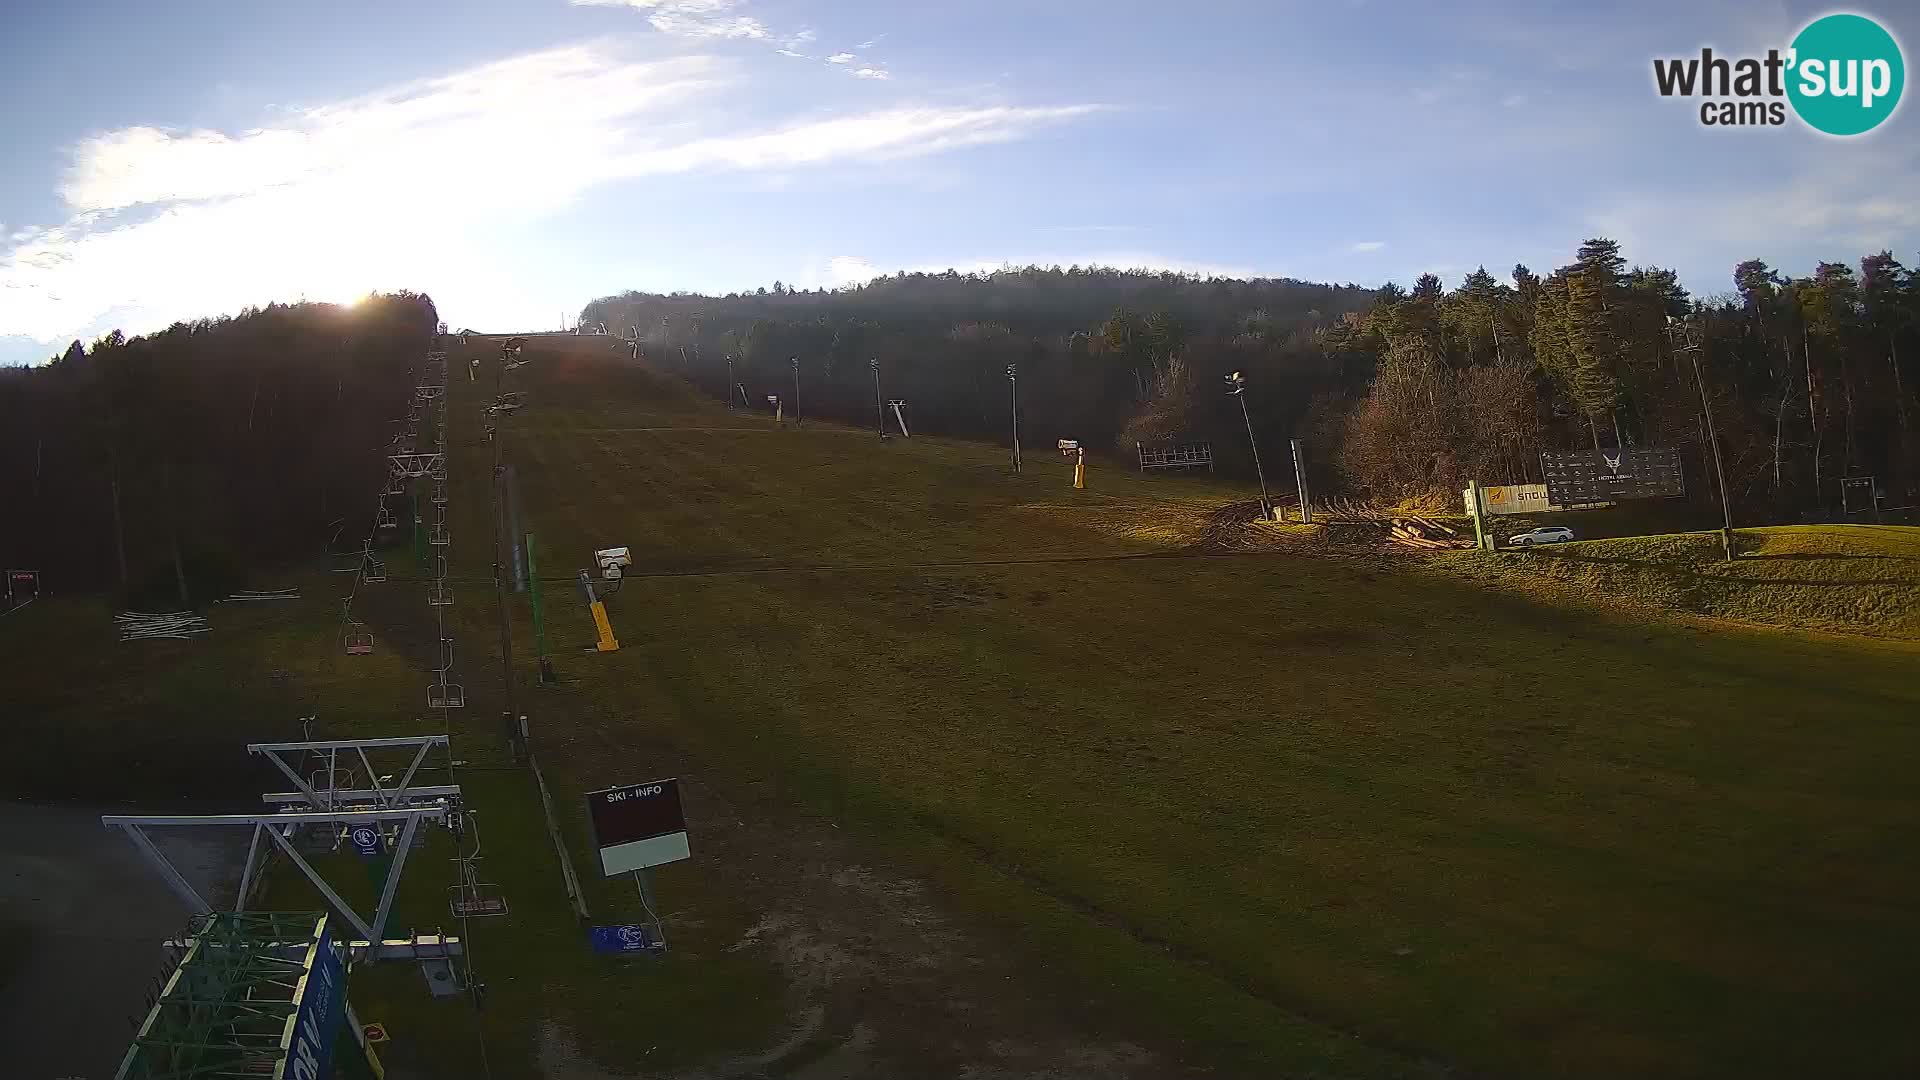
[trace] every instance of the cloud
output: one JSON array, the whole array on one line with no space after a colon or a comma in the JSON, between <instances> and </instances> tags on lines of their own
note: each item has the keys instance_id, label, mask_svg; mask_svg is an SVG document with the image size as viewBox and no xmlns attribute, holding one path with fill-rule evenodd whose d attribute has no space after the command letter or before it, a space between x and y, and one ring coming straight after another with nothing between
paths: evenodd
<instances>
[{"instance_id":1,"label":"cloud","mask_svg":"<svg viewBox=\"0 0 1920 1080\"><path fill-rule=\"evenodd\" d=\"M863 50L870 49L876 45L888 35L882 34L870 39L862 42L855 46L856 49Z\"/></svg>"},{"instance_id":2,"label":"cloud","mask_svg":"<svg viewBox=\"0 0 1920 1080\"><path fill-rule=\"evenodd\" d=\"M869 67L864 67L851 72L855 77L870 80L885 80L891 78L891 74L883 69Z\"/></svg>"},{"instance_id":3,"label":"cloud","mask_svg":"<svg viewBox=\"0 0 1920 1080\"><path fill-rule=\"evenodd\" d=\"M728 13L738 6L737 0L571 0L575 6L603 6L630 7L648 14L648 23L662 33L684 37L764 40L772 36L767 26L756 18Z\"/></svg>"},{"instance_id":4,"label":"cloud","mask_svg":"<svg viewBox=\"0 0 1920 1080\"><path fill-rule=\"evenodd\" d=\"M1920 205L1892 193L1920 187L1920 152L1888 141L1874 146L1849 147L1848 168L1836 170L1818 156L1799 166L1785 166L1764 182L1737 190L1680 191L1667 188L1632 191L1613 196L1583 215L1582 224L1589 234L1613 237L1630 253L1676 269L1688 287L1705 293L1726 289L1735 260L1757 256L1793 274L1808 274L1819 259L1855 259L1862 253L1907 247L1920 232ZM1768 228L1756 232L1755 222L1765 222Z\"/></svg>"},{"instance_id":5,"label":"cloud","mask_svg":"<svg viewBox=\"0 0 1920 1080\"><path fill-rule=\"evenodd\" d=\"M1372 253L1384 249L1387 245L1385 241L1372 240L1356 242L1350 245L1349 250L1354 253Z\"/></svg>"},{"instance_id":6,"label":"cloud","mask_svg":"<svg viewBox=\"0 0 1920 1080\"><path fill-rule=\"evenodd\" d=\"M851 63L855 58L854 54L847 52L841 52L830 56L825 59L825 63L838 65Z\"/></svg>"},{"instance_id":7,"label":"cloud","mask_svg":"<svg viewBox=\"0 0 1920 1080\"><path fill-rule=\"evenodd\" d=\"M875 265L860 257L843 255L833 257L829 261L825 277L827 284L834 287L865 283L877 277L883 276L883 272Z\"/></svg>"},{"instance_id":8,"label":"cloud","mask_svg":"<svg viewBox=\"0 0 1920 1080\"><path fill-rule=\"evenodd\" d=\"M0 326L43 342L65 341L111 313L130 332L281 298L348 299L372 289L428 286L474 305L523 303L527 287L490 241L499 228L542 219L591 189L615 182L693 171L780 171L847 161L893 160L1012 139L1089 112L1093 106L899 107L764 126L700 131L701 107L738 81L732 68L708 56L639 62L608 46L578 46L533 53L278 118L270 126L235 132L131 126L78 143L60 191L70 214L62 224L18 230L0 248Z\"/></svg>"}]
</instances>

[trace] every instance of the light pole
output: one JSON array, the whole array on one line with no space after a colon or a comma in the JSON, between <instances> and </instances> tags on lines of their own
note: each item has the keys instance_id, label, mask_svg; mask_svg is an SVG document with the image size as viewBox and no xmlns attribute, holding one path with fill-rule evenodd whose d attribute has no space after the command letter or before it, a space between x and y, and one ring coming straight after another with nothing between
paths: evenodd
<instances>
[{"instance_id":1,"label":"light pole","mask_svg":"<svg viewBox=\"0 0 1920 1080\"><path fill-rule=\"evenodd\" d=\"M1734 559L1733 529L1721 455L1709 397L1706 392L1699 357L1702 341L1689 341L1681 349L1690 355L1706 425L1707 436L1712 452L1718 489L1723 511L1723 527L1721 532L1724 560L1730 562ZM1669 330L1684 330L1679 322L1670 318Z\"/></svg>"},{"instance_id":2,"label":"light pole","mask_svg":"<svg viewBox=\"0 0 1920 1080\"><path fill-rule=\"evenodd\" d=\"M1019 473L1022 469L1022 464L1019 437L1017 379L1017 370L1015 364L1010 363L1005 370L1010 383L1011 400L1012 466L1014 472Z\"/></svg>"},{"instance_id":3,"label":"light pole","mask_svg":"<svg viewBox=\"0 0 1920 1080\"><path fill-rule=\"evenodd\" d=\"M884 420L884 404L881 393L879 366L877 357L871 357L869 362L873 375L876 405L877 434L884 441L887 437Z\"/></svg>"},{"instance_id":4,"label":"light pole","mask_svg":"<svg viewBox=\"0 0 1920 1080\"><path fill-rule=\"evenodd\" d=\"M1229 394L1239 399L1261 490L1262 519L1271 520L1273 516L1257 444L1244 396L1246 381L1243 372L1235 371L1225 376L1225 380L1229 386Z\"/></svg>"},{"instance_id":5,"label":"light pole","mask_svg":"<svg viewBox=\"0 0 1920 1080\"><path fill-rule=\"evenodd\" d=\"M792 370L794 388L793 397L796 427L803 426L803 422L801 418L800 397L800 368L797 357L789 358Z\"/></svg>"}]
</instances>

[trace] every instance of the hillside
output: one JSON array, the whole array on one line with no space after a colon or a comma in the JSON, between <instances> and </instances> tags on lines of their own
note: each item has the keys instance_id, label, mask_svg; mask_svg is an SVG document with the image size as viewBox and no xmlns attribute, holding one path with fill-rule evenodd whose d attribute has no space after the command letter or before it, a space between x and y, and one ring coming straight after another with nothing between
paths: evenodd
<instances>
[{"instance_id":1,"label":"hillside","mask_svg":"<svg viewBox=\"0 0 1920 1080\"><path fill-rule=\"evenodd\" d=\"M1469 578L1504 588L1606 605L1677 612L1785 628L1920 639L1920 528L1895 526L1799 526L1740 530L1739 559L1725 562L1716 532L1586 541L1488 557L1452 553L1441 560L1449 569Z\"/></svg>"},{"instance_id":2,"label":"hillside","mask_svg":"<svg viewBox=\"0 0 1920 1080\"><path fill-rule=\"evenodd\" d=\"M489 991L488 1052L499 1074L747 1074L898 1075L1703 1077L1898 1075L1920 1067L1904 1006L1920 867L1907 840L1920 823L1905 765L1920 748L1912 643L1669 621L1487 587L1438 565L1295 550L1228 552L1202 545L1213 513L1249 491L1205 477L1146 476L1096 457L1084 492L1037 436L1017 476L1001 448L739 413L591 339L534 339L514 382L528 404L498 426L541 565L558 689L534 688L528 597L512 594L513 680L577 867L593 866L583 792L675 774L686 780L695 857L655 876L674 949L657 963L621 966L589 954L559 888L531 781L505 755L491 571L488 446L478 435L498 342L473 341L480 381L453 381L454 630L469 706L447 716L512 916L472 924ZM19 737L99 776L151 767L158 734L123 747L94 733L151 729L164 696L166 736L209 751L311 710L328 736L418 728L430 646L420 588L394 554L395 576L368 599L376 656L342 657L326 570L298 575L307 599L272 611L218 612L208 641L127 646L96 661L104 609L53 608L0 620L0 647L23 660L35 709ZM355 986L356 1001L397 1031L388 1059L398 1069L478 1068L470 1017L424 1000L416 971L387 968ZM608 605L621 650L598 655L571 575L610 543L632 548L634 568ZM1590 559L1580 546L1497 564L1578 573L1674 574ZM594 923L642 917L630 880L588 881ZM1784 531L1761 552L1828 574L1824 534ZM445 922L444 883L426 879L402 900L415 926Z\"/></svg>"}]
</instances>

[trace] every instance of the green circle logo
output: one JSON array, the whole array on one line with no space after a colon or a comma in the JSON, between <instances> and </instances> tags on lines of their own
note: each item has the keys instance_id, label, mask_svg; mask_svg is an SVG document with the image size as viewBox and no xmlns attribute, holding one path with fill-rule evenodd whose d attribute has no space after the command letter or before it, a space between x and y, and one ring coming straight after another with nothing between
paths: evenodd
<instances>
[{"instance_id":1,"label":"green circle logo","mask_svg":"<svg viewBox=\"0 0 1920 1080\"><path fill-rule=\"evenodd\" d=\"M1853 14L1829 14L1810 23L1793 39L1787 90L1792 106L1801 119L1820 132L1837 136L1857 135L1874 129L1896 110L1904 85L1904 64L1900 47L1891 34L1872 19Z\"/></svg>"}]
</instances>

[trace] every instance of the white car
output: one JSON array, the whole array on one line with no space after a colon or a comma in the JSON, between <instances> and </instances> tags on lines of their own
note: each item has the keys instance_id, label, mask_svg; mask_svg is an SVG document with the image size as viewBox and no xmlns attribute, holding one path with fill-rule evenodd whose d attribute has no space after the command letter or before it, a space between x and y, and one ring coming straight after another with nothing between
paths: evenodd
<instances>
[{"instance_id":1,"label":"white car","mask_svg":"<svg viewBox=\"0 0 1920 1080\"><path fill-rule=\"evenodd\" d=\"M1568 527L1543 527L1516 534L1510 537L1510 543L1524 547L1537 545L1568 542L1574 539L1574 532Z\"/></svg>"}]
</instances>

